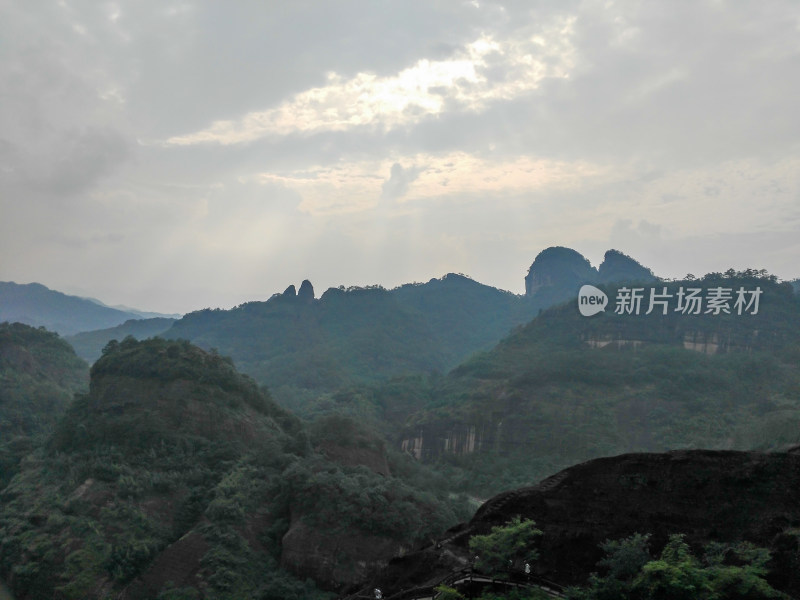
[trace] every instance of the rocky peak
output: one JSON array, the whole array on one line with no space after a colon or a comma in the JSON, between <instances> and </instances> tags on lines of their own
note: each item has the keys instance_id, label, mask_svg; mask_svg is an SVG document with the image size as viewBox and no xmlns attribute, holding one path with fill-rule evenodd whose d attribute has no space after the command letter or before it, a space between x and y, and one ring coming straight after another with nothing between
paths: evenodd
<instances>
[{"instance_id":1,"label":"rocky peak","mask_svg":"<svg viewBox=\"0 0 800 600\"><path fill-rule=\"evenodd\" d=\"M597 272L586 258L576 251L565 247L551 247L544 250L537 255L525 279L526 295L531 296L544 287L561 287L570 288L574 287L576 292L580 285L587 282L594 282L597 278Z\"/></svg>"},{"instance_id":2,"label":"rocky peak","mask_svg":"<svg viewBox=\"0 0 800 600\"><path fill-rule=\"evenodd\" d=\"M580 286L587 283L608 283L626 281L649 282L658 280L652 271L618 250L612 249L606 252L599 269L595 269L586 258L576 251L569 248L556 246L545 249L537 255L525 278L526 296L532 296L544 290L560 295L567 296L577 292Z\"/></svg>"},{"instance_id":3,"label":"rocky peak","mask_svg":"<svg viewBox=\"0 0 800 600\"><path fill-rule=\"evenodd\" d=\"M231 361L213 351L208 352L187 342L153 338L140 342L130 337L121 342L113 341L107 345L102 356L92 367L89 395L77 397L50 443L54 449L64 451L88 448L113 443L133 453L160 443L172 443L186 434L198 439L221 440L244 447L258 437L282 436L269 415L276 408L253 381L237 372Z\"/></svg>"},{"instance_id":4,"label":"rocky peak","mask_svg":"<svg viewBox=\"0 0 800 600\"><path fill-rule=\"evenodd\" d=\"M310 281L306 279L302 282L299 290L297 296L299 301L303 303L312 303L315 297L314 289Z\"/></svg>"},{"instance_id":5,"label":"rocky peak","mask_svg":"<svg viewBox=\"0 0 800 600\"><path fill-rule=\"evenodd\" d=\"M651 270L645 267L629 256L615 249L611 249L606 252L603 261L598 269L599 281L605 283L621 281L627 281L650 282L657 279Z\"/></svg>"}]
</instances>

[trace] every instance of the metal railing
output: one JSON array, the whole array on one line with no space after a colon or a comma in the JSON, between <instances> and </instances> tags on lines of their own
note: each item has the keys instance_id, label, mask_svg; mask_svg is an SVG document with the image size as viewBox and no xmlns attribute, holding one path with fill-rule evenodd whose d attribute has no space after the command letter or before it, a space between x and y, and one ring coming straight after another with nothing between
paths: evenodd
<instances>
[{"instance_id":1,"label":"metal railing","mask_svg":"<svg viewBox=\"0 0 800 600\"><path fill-rule=\"evenodd\" d=\"M480 584L513 588L536 588L555 598L564 598L564 588L558 584L533 574L519 575L515 573L509 573L509 579L500 579L478 573L471 568L466 568L452 573L435 584L426 586L420 586L403 590L389 596L384 597L383 600L417 600L434 599L438 593L434 589L442 585L455 588L464 584ZM354 594L346 597L342 600L375 600L375 596L364 589Z\"/></svg>"}]
</instances>

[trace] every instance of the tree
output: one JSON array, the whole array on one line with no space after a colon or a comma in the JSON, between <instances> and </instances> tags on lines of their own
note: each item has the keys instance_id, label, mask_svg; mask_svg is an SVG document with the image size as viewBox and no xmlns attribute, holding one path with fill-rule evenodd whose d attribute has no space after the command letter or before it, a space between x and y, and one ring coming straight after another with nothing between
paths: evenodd
<instances>
[{"instance_id":1,"label":"tree","mask_svg":"<svg viewBox=\"0 0 800 600\"><path fill-rule=\"evenodd\" d=\"M659 559L649 562L642 567L638 576L634 579L632 588L635 596L652 600L697 600L713 598L708 572L702 568L697 558L693 556L683 534L672 534Z\"/></svg>"},{"instance_id":2,"label":"tree","mask_svg":"<svg viewBox=\"0 0 800 600\"><path fill-rule=\"evenodd\" d=\"M436 593L435 597L439 600L461 600L466 597L454 588L442 584L433 589Z\"/></svg>"},{"instance_id":3,"label":"tree","mask_svg":"<svg viewBox=\"0 0 800 600\"><path fill-rule=\"evenodd\" d=\"M756 546L748 542L741 542L735 545L731 545L716 543L709 544L706 548L705 561L709 565L710 583L716 598L724 598L730 600L755 600L775 598L783 598L782 594L770 586L763 577L767 574L768 570L766 566L770 559L770 554L768 550Z\"/></svg>"},{"instance_id":4,"label":"tree","mask_svg":"<svg viewBox=\"0 0 800 600\"><path fill-rule=\"evenodd\" d=\"M649 535L636 534L623 540L606 542L601 545L607 556L598 564L609 569L605 577L592 574L588 587L568 589L569 600L610 600L614 599L649 600L762 600L787 598L772 587L762 578L767 572L766 565L770 558L768 551L744 542L735 545L712 543L706 547L703 563L693 555L682 534L672 534L658 559L652 559L647 548Z\"/></svg>"},{"instance_id":5,"label":"tree","mask_svg":"<svg viewBox=\"0 0 800 600\"><path fill-rule=\"evenodd\" d=\"M622 540L606 540L601 546L607 556L600 560L598 564L609 569L608 576L621 580L633 578L645 564L652 560L648 547L650 534L644 534L634 533L633 535Z\"/></svg>"},{"instance_id":6,"label":"tree","mask_svg":"<svg viewBox=\"0 0 800 600\"><path fill-rule=\"evenodd\" d=\"M516 563L526 562L530 563L538 558L538 551L533 547L538 537L542 535L542 531L537 528L534 521L516 516L504 526L494 526L489 534L472 536L469 542L470 551L477 556L476 568L487 574L496 575L502 575L513 567Z\"/></svg>"}]
</instances>

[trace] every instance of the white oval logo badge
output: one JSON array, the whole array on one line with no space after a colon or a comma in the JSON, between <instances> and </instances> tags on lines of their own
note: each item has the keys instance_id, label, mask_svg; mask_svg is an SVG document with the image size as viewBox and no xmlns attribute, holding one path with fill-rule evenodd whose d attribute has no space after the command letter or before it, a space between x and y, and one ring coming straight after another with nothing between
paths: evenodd
<instances>
[{"instance_id":1,"label":"white oval logo badge","mask_svg":"<svg viewBox=\"0 0 800 600\"><path fill-rule=\"evenodd\" d=\"M601 290L594 286L586 284L582 286L579 291L578 298L578 307L582 316L592 316L600 312L604 311L607 305L608 301L607 295Z\"/></svg>"}]
</instances>

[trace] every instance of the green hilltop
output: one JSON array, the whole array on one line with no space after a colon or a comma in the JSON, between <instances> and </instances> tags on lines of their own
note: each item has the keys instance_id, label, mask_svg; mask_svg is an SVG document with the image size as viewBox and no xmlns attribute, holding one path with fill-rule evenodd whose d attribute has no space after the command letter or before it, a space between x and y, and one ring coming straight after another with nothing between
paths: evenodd
<instances>
[{"instance_id":1,"label":"green hilltop","mask_svg":"<svg viewBox=\"0 0 800 600\"><path fill-rule=\"evenodd\" d=\"M268 393L234 369L230 360L182 341L155 339L140 342L129 338L109 344L93 367L88 394L78 394L49 437L22 462L19 472L0 494L0 577L7 582L18 600L52 597L79 600L124 595L132 599L159 598L329 598L327 591L356 582L384 564L395 554L466 517L465 504L432 485L438 477L408 458L387 450L382 440L361 425L344 418L322 419L309 429L271 400Z\"/></svg>"}]
</instances>

